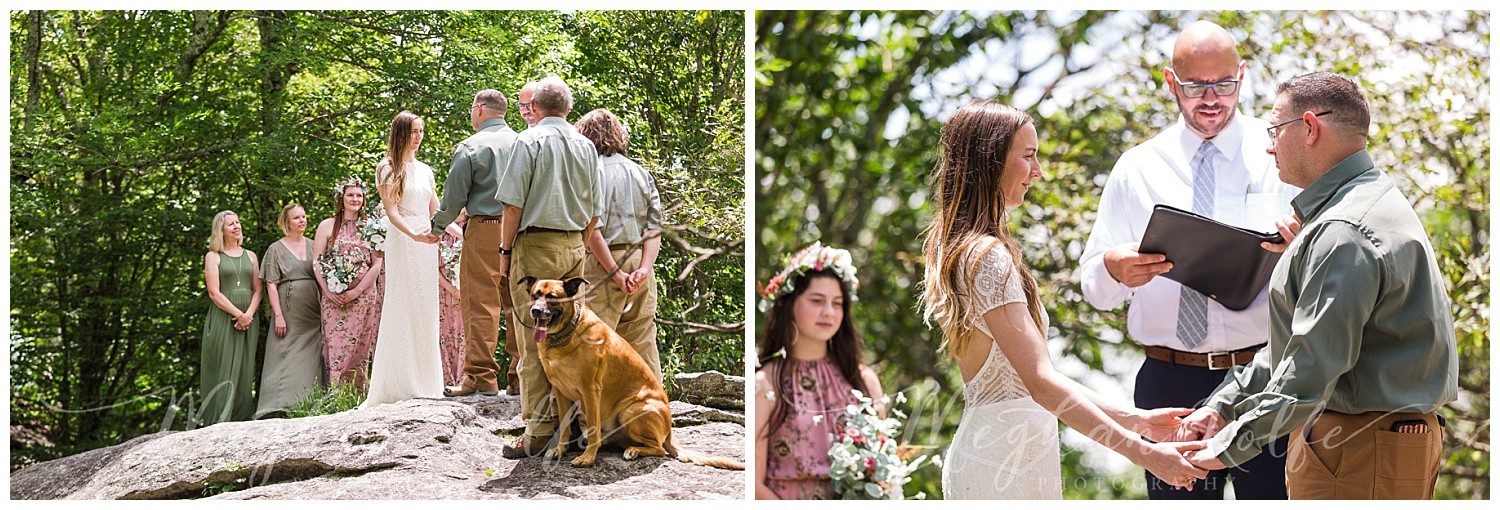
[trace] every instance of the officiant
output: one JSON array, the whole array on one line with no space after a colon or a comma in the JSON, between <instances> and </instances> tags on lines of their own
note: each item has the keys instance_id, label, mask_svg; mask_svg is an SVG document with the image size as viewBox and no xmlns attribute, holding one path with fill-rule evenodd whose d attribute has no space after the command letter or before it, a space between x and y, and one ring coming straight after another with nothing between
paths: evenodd
<instances>
[{"instance_id":1,"label":"officiant","mask_svg":"<svg viewBox=\"0 0 1500 510\"><path fill-rule=\"evenodd\" d=\"M1163 72L1164 87L1172 95L1180 113L1176 122L1122 155L1110 172L1078 273L1085 299L1098 310L1114 310L1129 300L1127 327L1129 338L1144 347L1146 357L1137 374L1134 395L1136 406L1145 409L1168 407L1198 407L1224 379L1228 369L1248 363L1267 342L1268 300L1263 290L1248 308L1236 312L1177 282L1157 277L1171 268L1164 255L1136 252L1155 204L1164 204L1190 211L1224 223L1260 231L1277 231L1277 221L1291 214L1290 201L1298 190L1279 181L1273 159L1266 153L1268 122L1238 112L1237 106L1246 70L1231 36L1223 27L1201 20L1185 28L1176 38L1170 64ZM1266 447L1266 451L1232 470L1236 499L1285 499L1284 438ZM1228 471L1215 470L1191 491L1176 490L1147 472L1147 489L1151 499L1223 499ZM1289 241L1295 234L1283 227L1282 236Z\"/></svg>"}]
</instances>

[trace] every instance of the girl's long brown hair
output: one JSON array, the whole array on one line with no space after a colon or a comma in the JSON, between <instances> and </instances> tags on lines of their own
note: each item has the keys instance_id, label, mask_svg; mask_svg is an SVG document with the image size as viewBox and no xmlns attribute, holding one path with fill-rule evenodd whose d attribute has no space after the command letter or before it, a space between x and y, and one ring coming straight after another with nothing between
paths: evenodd
<instances>
[{"instance_id":1,"label":"girl's long brown hair","mask_svg":"<svg viewBox=\"0 0 1500 510\"><path fill-rule=\"evenodd\" d=\"M941 138L942 153L931 183L935 214L927 229L924 248L925 274L922 298L925 321L938 321L943 332L944 346L952 357L963 351L972 329L973 317L984 311L972 309L961 294L971 292L978 267L992 249L1006 249L1020 276L1029 311L1039 331L1045 334L1036 284L1022 258L1019 246L1009 231L1001 183L1004 172L1028 170L1005 167L1006 157L1017 132L1034 120L1024 112L992 100L979 100L962 107L944 126Z\"/></svg>"},{"instance_id":2,"label":"girl's long brown hair","mask_svg":"<svg viewBox=\"0 0 1500 510\"><path fill-rule=\"evenodd\" d=\"M849 286L837 277L830 269L809 270L796 279L793 291L776 299L769 312L766 333L758 350L762 370L777 359L778 354L782 354L781 360L790 355L790 346L796 335L793 307L795 300L807 290L815 278L831 278L838 283L844 295L842 303L843 317L838 329L829 341L828 356L848 384L854 389L869 395L859 368L861 345L852 323L850 308L852 300ZM777 377L774 397L778 402L765 427L757 433L768 437L783 425L791 412L789 408L798 404L791 400L796 382L792 380L792 370L784 363L778 363Z\"/></svg>"},{"instance_id":3,"label":"girl's long brown hair","mask_svg":"<svg viewBox=\"0 0 1500 510\"><path fill-rule=\"evenodd\" d=\"M404 166L404 157L411 142L411 136L414 124L420 121L419 117L409 111L403 110L393 119L387 142L386 158L383 162L387 164L389 169L384 176L377 176L382 184L391 184L391 200L399 206L402 196L406 174Z\"/></svg>"}]
</instances>

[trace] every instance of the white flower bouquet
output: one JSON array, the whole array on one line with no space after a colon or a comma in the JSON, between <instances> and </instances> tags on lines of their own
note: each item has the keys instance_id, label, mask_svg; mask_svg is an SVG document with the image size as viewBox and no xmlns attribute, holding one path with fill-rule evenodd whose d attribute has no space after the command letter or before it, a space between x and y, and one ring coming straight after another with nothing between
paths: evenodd
<instances>
[{"instance_id":1,"label":"white flower bouquet","mask_svg":"<svg viewBox=\"0 0 1500 510\"><path fill-rule=\"evenodd\" d=\"M463 239L455 239L451 245L443 243L439 243L439 253L444 269L444 275L456 288L459 287L459 272L460 260L463 243Z\"/></svg>"},{"instance_id":2,"label":"white flower bouquet","mask_svg":"<svg viewBox=\"0 0 1500 510\"><path fill-rule=\"evenodd\" d=\"M366 261L362 258L357 259L347 254L342 255L335 251L324 252L317 262L329 290L334 293L342 293L346 291L354 284L355 280L366 268Z\"/></svg>"},{"instance_id":3,"label":"white flower bouquet","mask_svg":"<svg viewBox=\"0 0 1500 510\"><path fill-rule=\"evenodd\" d=\"M828 454L830 461L829 475L835 492L840 499L904 499L904 485L910 481L910 474L927 462L940 463L938 456L914 456L919 449L898 443L895 438L906 415L897 409L889 409L893 417L881 419L872 400L857 390L852 391L858 403L848 406L844 429L833 437ZM892 398L885 395L881 400L882 407L889 407ZM905 403L904 395L898 393L895 398L896 403Z\"/></svg>"},{"instance_id":4,"label":"white flower bouquet","mask_svg":"<svg viewBox=\"0 0 1500 510\"><path fill-rule=\"evenodd\" d=\"M362 219L360 223L360 237L374 250L380 252L387 251L389 240L389 232L392 225L382 209Z\"/></svg>"}]
</instances>

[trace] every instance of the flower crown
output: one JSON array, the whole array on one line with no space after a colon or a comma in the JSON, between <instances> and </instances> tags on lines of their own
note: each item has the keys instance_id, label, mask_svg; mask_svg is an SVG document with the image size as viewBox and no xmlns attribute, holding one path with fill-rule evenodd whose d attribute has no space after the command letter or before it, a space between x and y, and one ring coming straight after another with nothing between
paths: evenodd
<instances>
[{"instance_id":1,"label":"flower crown","mask_svg":"<svg viewBox=\"0 0 1500 510\"><path fill-rule=\"evenodd\" d=\"M757 308L762 312L768 312L777 298L791 293L795 286L795 280L810 271L827 269L849 286L849 299L857 300L855 293L858 289L859 283L850 253L846 250L826 247L818 241L792 256L786 268L770 280L762 289L760 293L761 299Z\"/></svg>"},{"instance_id":2,"label":"flower crown","mask_svg":"<svg viewBox=\"0 0 1500 510\"><path fill-rule=\"evenodd\" d=\"M357 186L363 189L369 189L363 180L356 176L350 176L349 178L334 185L332 191L335 198L341 198L345 189L350 186Z\"/></svg>"}]
</instances>

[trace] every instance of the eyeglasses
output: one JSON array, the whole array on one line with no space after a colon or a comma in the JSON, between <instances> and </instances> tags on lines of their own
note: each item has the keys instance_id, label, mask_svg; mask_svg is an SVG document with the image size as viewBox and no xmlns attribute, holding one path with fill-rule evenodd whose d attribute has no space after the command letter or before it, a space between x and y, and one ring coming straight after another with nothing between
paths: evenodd
<instances>
[{"instance_id":1,"label":"eyeglasses","mask_svg":"<svg viewBox=\"0 0 1500 510\"><path fill-rule=\"evenodd\" d=\"M480 108L484 105L481 103L476 103L478 102L471 104L471 111L476 108Z\"/></svg>"},{"instance_id":2,"label":"eyeglasses","mask_svg":"<svg viewBox=\"0 0 1500 510\"><path fill-rule=\"evenodd\" d=\"M1300 116L1299 117L1277 124L1267 128L1268 135L1273 139L1276 138L1280 128L1305 119ZM1319 117L1325 115L1333 113L1331 110L1314 114L1315 117Z\"/></svg>"},{"instance_id":3,"label":"eyeglasses","mask_svg":"<svg viewBox=\"0 0 1500 510\"><path fill-rule=\"evenodd\" d=\"M1173 79L1180 88L1184 96L1191 98L1199 98L1204 96L1209 89L1212 89L1216 96L1222 97L1236 93L1240 80L1238 79L1228 79L1210 83L1198 82L1183 82L1178 79L1175 71L1172 71Z\"/></svg>"},{"instance_id":4,"label":"eyeglasses","mask_svg":"<svg viewBox=\"0 0 1500 510\"><path fill-rule=\"evenodd\" d=\"M517 102L519 108L523 110L531 110L533 103L529 102Z\"/></svg>"}]
</instances>

